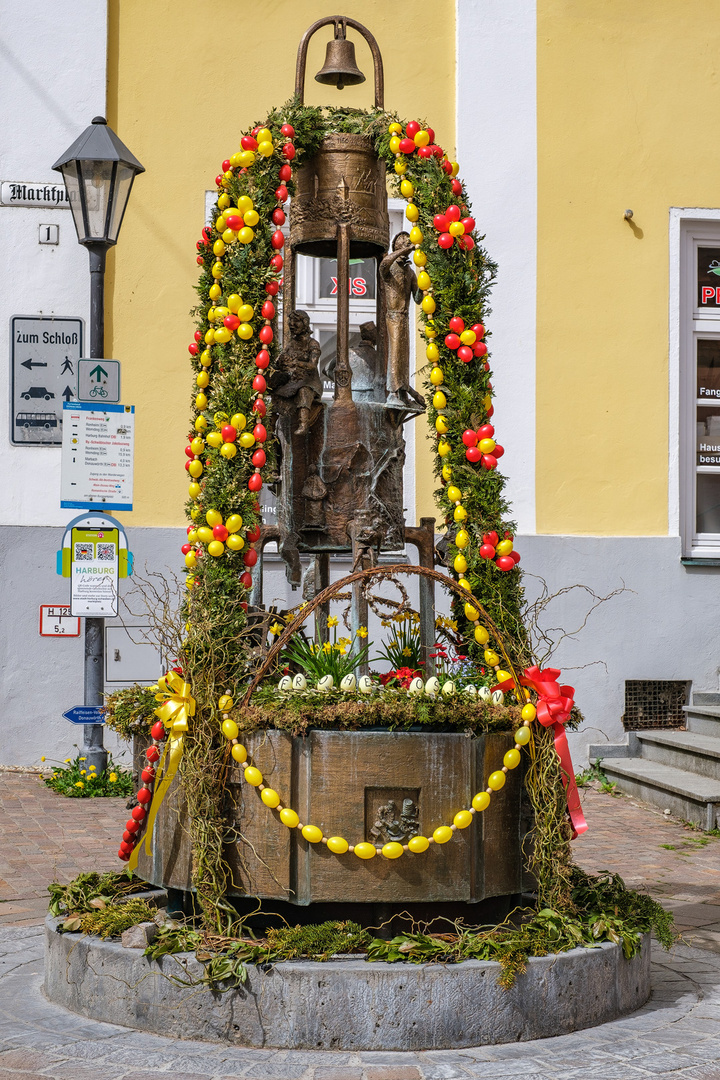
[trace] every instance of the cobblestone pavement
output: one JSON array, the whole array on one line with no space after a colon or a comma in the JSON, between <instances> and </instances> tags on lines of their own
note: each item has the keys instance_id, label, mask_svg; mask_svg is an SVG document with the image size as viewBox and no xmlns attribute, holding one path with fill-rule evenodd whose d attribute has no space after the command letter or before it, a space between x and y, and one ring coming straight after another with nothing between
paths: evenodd
<instances>
[{"instance_id":1,"label":"cobblestone pavement","mask_svg":"<svg viewBox=\"0 0 720 1080\"><path fill-rule=\"evenodd\" d=\"M41 992L43 943L40 923L45 906L44 887L56 870L58 878L68 880L83 868L115 866L117 831L126 814L122 800L66 800L43 788L36 778L0 774L0 798L5 812L0 821L0 921L10 924L0 928L0 1080L23 1077L27 1080L152 1080L163 1076L179 1080L389 1080L635 1080L650 1076L663 1080L720 1080L720 840L699 834L630 799L584 789L582 795L591 831L575 844L575 857L588 871L617 870L630 885L646 888L674 910L685 940L668 954L653 948L653 994L646 1006L628 1018L567 1036L519 1044L463 1050L420 1053L365 1053L262 1051L162 1038L103 1023L87 1021L47 1002Z\"/></svg>"}]
</instances>

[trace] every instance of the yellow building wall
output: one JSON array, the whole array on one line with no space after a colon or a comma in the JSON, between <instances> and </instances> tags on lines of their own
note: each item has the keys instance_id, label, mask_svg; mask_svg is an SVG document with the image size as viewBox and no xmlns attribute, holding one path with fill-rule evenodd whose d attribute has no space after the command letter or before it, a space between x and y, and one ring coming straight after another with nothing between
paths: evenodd
<instances>
[{"instance_id":1,"label":"yellow building wall","mask_svg":"<svg viewBox=\"0 0 720 1080\"><path fill-rule=\"evenodd\" d=\"M716 0L538 0L538 280L537 303L537 529L543 533L651 535L667 533L668 443L668 213L670 206L720 206L720 144L711 125L720 108L720 24ZM629 207L635 212L630 224L622 216Z\"/></svg>"},{"instance_id":2,"label":"yellow building wall","mask_svg":"<svg viewBox=\"0 0 720 1080\"><path fill-rule=\"evenodd\" d=\"M183 508L187 493L184 450L192 384L188 350L195 329L188 310L194 305L197 273L195 244L204 223L204 192L213 187L222 160L239 149L239 137L293 94L297 45L310 23L334 12L325 0L251 0L218 6L196 0L109 0L108 121L147 170L135 182L118 245L108 260L106 354L122 361L124 403L136 404L135 510L122 518L130 526L179 526L184 524ZM432 40L425 44L405 30L403 10L385 0L350 0L342 5L342 13L363 22L377 38L385 64L385 104L405 117L427 116L448 153L455 147L455 0L436 0L423 10L422 24L432 21ZM368 47L352 30L358 64L367 76L365 85L340 91L315 83L314 74L323 65L330 27L320 30L309 47L305 101L372 108L372 62ZM432 479L422 419L418 427L418 513L432 513Z\"/></svg>"}]
</instances>

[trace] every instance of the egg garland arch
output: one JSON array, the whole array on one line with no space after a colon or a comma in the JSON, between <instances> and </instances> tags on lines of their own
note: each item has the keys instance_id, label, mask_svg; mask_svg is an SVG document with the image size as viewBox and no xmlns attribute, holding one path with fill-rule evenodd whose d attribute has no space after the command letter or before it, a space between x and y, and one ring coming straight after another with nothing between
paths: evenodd
<instances>
[{"instance_id":1,"label":"egg garland arch","mask_svg":"<svg viewBox=\"0 0 720 1080\"><path fill-rule=\"evenodd\" d=\"M395 841L379 846L363 840L354 845L338 835L326 835L320 827L310 824L303 824L297 812L283 803L280 793L266 784L262 772L253 763L240 739L238 725L228 714L234 703L230 695L221 696L217 705L222 718L221 730L227 741L229 754L238 765L243 766L243 776L248 785L257 789L265 806L277 812L279 821L290 829L299 831L308 844L321 843L338 856L348 853L367 861L378 854L391 861L407 853L422 854L433 844L441 845L451 840L454 833L471 825L475 815L487 809L493 794L504 787L507 773L520 765L522 748L527 746L532 754L532 728L537 712L528 692L521 687L501 635L483 607L469 591L446 575L426 567L398 565L369 568L349 575L333 583L314 597L286 627L273 644L245 694L240 707L248 707L255 690L290 640L317 608L328 602L338 593L359 581L380 580L404 573L429 577L457 593L467 602L477 606L478 615L490 626L494 638L510 670L502 671L498 662L494 666L499 683L511 679L517 696L523 701L522 724L514 733L515 745L505 753L502 767L489 775L486 788L476 793L469 808L460 810L454 815L452 823L438 825L430 836L418 835L409 838L405 845Z\"/></svg>"}]
</instances>

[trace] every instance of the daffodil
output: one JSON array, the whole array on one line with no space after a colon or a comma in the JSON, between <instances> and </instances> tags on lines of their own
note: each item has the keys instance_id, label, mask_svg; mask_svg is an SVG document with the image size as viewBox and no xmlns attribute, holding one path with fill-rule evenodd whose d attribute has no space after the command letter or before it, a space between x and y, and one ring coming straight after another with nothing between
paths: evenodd
<instances>
[{"instance_id":1,"label":"daffodil","mask_svg":"<svg viewBox=\"0 0 720 1080\"><path fill-rule=\"evenodd\" d=\"M282 633L284 627L280 623L274 622L270 628L270 633L276 636Z\"/></svg>"},{"instance_id":2,"label":"daffodil","mask_svg":"<svg viewBox=\"0 0 720 1080\"><path fill-rule=\"evenodd\" d=\"M408 657L412 656L412 651L409 647L405 647L402 652L402 656Z\"/></svg>"},{"instance_id":3,"label":"daffodil","mask_svg":"<svg viewBox=\"0 0 720 1080\"><path fill-rule=\"evenodd\" d=\"M329 642L325 642L323 646L323 648L326 653L330 653L332 651L333 647L331 643Z\"/></svg>"},{"instance_id":4,"label":"daffodil","mask_svg":"<svg viewBox=\"0 0 720 1080\"><path fill-rule=\"evenodd\" d=\"M327 623L328 627L336 627L339 622L339 618L332 616L328 618Z\"/></svg>"},{"instance_id":5,"label":"daffodil","mask_svg":"<svg viewBox=\"0 0 720 1080\"><path fill-rule=\"evenodd\" d=\"M368 631L366 626L360 626L357 631L357 635L363 639L368 637Z\"/></svg>"}]
</instances>

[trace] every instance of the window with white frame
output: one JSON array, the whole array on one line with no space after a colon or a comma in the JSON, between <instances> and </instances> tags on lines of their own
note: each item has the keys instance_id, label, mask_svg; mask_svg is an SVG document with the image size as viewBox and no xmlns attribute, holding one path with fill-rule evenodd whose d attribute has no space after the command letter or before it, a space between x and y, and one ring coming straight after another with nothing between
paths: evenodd
<instances>
[{"instance_id":1,"label":"window with white frame","mask_svg":"<svg viewBox=\"0 0 720 1080\"><path fill-rule=\"evenodd\" d=\"M682 221L680 236L680 402L679 447L682 553L685 558L720 559L720 220Z\"/></svg>"}]
</instances>

